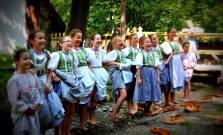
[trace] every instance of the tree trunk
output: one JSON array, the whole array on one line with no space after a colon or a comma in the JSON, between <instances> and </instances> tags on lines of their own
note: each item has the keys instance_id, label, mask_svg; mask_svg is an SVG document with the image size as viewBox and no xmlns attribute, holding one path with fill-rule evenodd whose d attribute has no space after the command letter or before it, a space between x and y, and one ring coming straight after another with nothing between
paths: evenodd
<instances>
[{"instance_id":1,"label":"tree trunk","mask_svg":"<svg viewBox=\"0 0 223 135\"><path fill-rule=\"evenodd\" d=\"M65 33L67 36L71 31L71 30L75 29L79 29L81 30L83 35L82 40L82 42L85 38L87 27L88 20L90 7L90 0L72 0L72 5L69 19L67 27ZM83 45L83 42L82 43Z\"/></svg>"},{"instance_id":2,"label":"tree trunk","mask_svg":"<svg viewBox=\"0 0 223 135\"><path fill-rule=\"evenodd\" d=\"M126 3L125 0L121 0L121 37L124 43L125 43L125 30L126 18L126 14L125 7Z\"/></svg>"}]
</instances>

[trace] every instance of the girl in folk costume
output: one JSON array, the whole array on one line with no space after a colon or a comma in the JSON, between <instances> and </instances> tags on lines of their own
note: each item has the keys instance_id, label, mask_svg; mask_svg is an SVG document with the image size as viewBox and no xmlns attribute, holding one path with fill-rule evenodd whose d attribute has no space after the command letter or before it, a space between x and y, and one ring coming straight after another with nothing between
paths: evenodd
<instances>
[{"instance_id":1,"label":"girl in folk costume","mask_svg":"<svg viewBox=\"0 0 223 135\"><path fill-rule=\"evenodd\" d=\"M93 95L88 103L88 108L89 112L88 119L88 123L93 124L93 125L97 124L94 116L95 112L96 106L97 100L99 101L103 101L106 97L107 92L106 88L108 80L108 74L106 70L104 69L103 64L105 64L107 59L106 56L106 54L104 50L98 47L101 45L101 37L99 34L95 33L90 36L92 47L93 48L88 48L86 49L92 59L91 64L92 69L96 79L96 91L94 95Z\"/></svg>"},{"instance_id":2,"label":"girl in folk costume","mask_svg":"<svg viewBox=\"0 0 223 135\"><path fill-rule=\"evenodd\" d=\"M110 76L111 85L112 93L113 98L116 104L114 109L110 116L112 121L117 121L120 117L118 113L123 102L127 96L127 92L125 91L129 88L129 84L132 82L132 78L133 76L130 70L131 65L131 61L125 58L125 56L123 52L121 51L124 45L122 40L120 36L116 36L112 38L112 43L114 47L114 50L110 51L107 55L107 61L108 61L106 65L110 66L109 72Z\"/></svg>"},{"instance_id":3,"label":"girl in folk costume","mask_svg":"<svg viewBox=\"0 0 223 135\"><path fill-rule=\"evenodd\" d=\"M41 83L42 88L45 94L44 95L44 103L41 107L40 105L38 113L39 115L41 132L45 132L46 130L50 128L54 128L55 134L59 134L59 125L62 121L64 117L64 110L61 102L60 99L57 94L53 91L51 91L52 86L51 83L52 73L51 69L47 69L47 63L50 59L50 54L48 51L44 50L45 42L45 35L43 31L36 29L31 32L28 37L29 44L31 48L28 51L30 55L31 61L31 72L35 72L38 78Z\"/></svg>"},{"instance_id":4,"label":"girl in folk costume","mask_svg":"<svg viewBox=\"0 0 223 135\"><path fill-rule=\"evenodd\" d=\"M143 40L147 37L143 36L139 38L139 46L141 52L143 49Z\"/></svg>"},{"instance_id":5,"label":"girl in folk costume","mask_svg":"<svg viewBox=\"0 0 223 135\"><path fill-rule=\"evenodd\" d=\"M57 82L58 79L60 82L60 87L61 91L55 89L55 92L60 96L63 106L65 110L65 115L64 119L61 124L61 134L64 135L70 135L70 129L75 109L75 104L77 101L79 97L79 95L72 94L73 92L71 91L75 91L77 94L80 89L78 86L79 81L74 73L74 64L77 60L75 59L74 54L73 52L70 52L72 47L72 42L70 37L68 36L64 36L59 39L59 45L61 46L62 50L57 52L52 53L52 56L50 62L49 60L48 68L55 72L55 74L53 73L54 78ZM76 87L76 88L73 87L77 86Z\"/></svg>"},{"instance_id":6,"label":"girl in folk costume","mask_svg":"<svg viewBox=\"0 0 223 135\"><path fill-rule=\"evenodd\" d=\"M169 73L168 64L170 59L172 55L167 56L163 50L164 50L161 45L158 44L158 40L157 35L153 34L149 36L152 44L151 50L157 53L158 56L161 63L160 62L161 66L160 64L159 68L160 82L161 92L164 92L165 98L165 105L170 105L169 96L169 91L168 87L169 81ZM162 105L162 101L158 101L160 102L157 102L155 108L157 108L158 113L159 111L163 109L161 109Z\"/></svg>"},{"instance_id":7,"label":"girl in folk costume","mask_svg":"<svg viewBox=\"0 0 223 135\"><path fill-rule=\"evenodd\" d=\"M71 37L73 44L73 48L70 50L74 53L77 60L77 64L76 62L75 65L77 69L77 73L84 78L81 79L83 80L84 88L82 92L83 94L82 98L79 103L80 111L80 120L81 128L84 130L89 130L85 126L86 108L87 104L90 99L89 94L90 96L92 92L95 84L95 77L93 73L93 71L91 67L91 63L92 59L90 58L89 54L84 47L79 47L82 41L82 32L78 29L73 29L70 33L70 37Z\"/></svg>"},{"instance_id":8,"label":"girl in folk costume","mask_svg":"<svg viewBox=\"0 0 223 135\"><path fill-rule=\"evenodd\" d=\"M8 97L9 101L11 104L12 108L11 115L13 122L14 125L13 132L14 135L28 135L26 134L35 135L39 135L40 133L40 127L39 123L38 110L39 106L43 104L43 92L39 81L35 74L34 75L28 72L28 68L29 69L31 64L29 52L25 49L20 49L15 52L14 59L14 61L16 65L17 70L8 82L7 87Z\"/></svg>"},{"instance_id":9,"label":"girl in folk costume","mask_svg":"<svg viewBox=\"0 0 223 135\"><path fill-rule=\"evenodd\" d=\"M190 85L190 81L192 77L193 72L193 68L196 66L197 62L196 58L196 54L192 52L189 52L189 48L190 44L189 42L184 42L182 45L182 47L184 51L185 52L180 54L182 62L183 62L184 70L186 75L187 81L185 84L184 95L184 100L186 101L191 100L190 97L191 86Z\"/></svg>"},{"instance_id":10,"label":"girl in folk costume","mask_svg":"<svg viewBox=\"0 0 223 135\"><path fill-rule=\"evenodd\" d=\"M144 105L144 114L145 116L149 116L151 114L150 109L152 102L162 101L161 100L161 93L159 83L160 82L159 75L159 71L158 66L160 62L159 63L159 59L156 53L152 51L150 51L151 46L151 42L149 38L145 38L143 41L143 46L144 50L138 54L136 58L137 78L137 82L135 88L134 96L133 98L133 102L138 103L140 103Z\"/></svg>"},{"instance_id":11,"label":"girl in folk costume","mask_svg":"<svg viewBox=\"0 0 223 135\"><path fill-rule=\"evenodd\" d=\"M170 78L171 87L170 90L170 102L173 103L177 104L178 103L175 99L175 91L183 90L184 88L184 74L183 65L179 54L181 49L181 47L179 43L174 39L176 35L176 31L175 28L170 28L167 30L168 40L162 44L162 49L163 47L164 52L168 52L166 54L171 51L172 53L173 54L169 53L171 58L169 62ZM172 54L172 58L171 56Z\"/></svg>"},{"instance_id":12,"label":"girl in folk costume","mask_svg":"<svg viewBox=\"0 0 223 135\"><path fill-rule=\"evenodd\" d=\"M135 64L136 64L135 62L136 56L140 51L137 47L138 42L138 38L137 34L131 34L129 37L130 42L130 46L125 48L125 49L122 50L124 53L127 59L131 60L131 67L130 69L133 75L133 81L131 82L129 90L127 92L127 113L133 115L137 112L134 109L134 104L132 100L134 92L136 79L134 76L136 73L136 68Z\"/></svg>"}]
</instances>

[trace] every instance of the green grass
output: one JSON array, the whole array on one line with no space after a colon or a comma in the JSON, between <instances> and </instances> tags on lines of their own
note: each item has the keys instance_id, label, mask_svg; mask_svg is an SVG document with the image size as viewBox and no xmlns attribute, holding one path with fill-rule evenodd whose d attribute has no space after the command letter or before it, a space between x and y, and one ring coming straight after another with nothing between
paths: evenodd
<instances>
[{"instance_id":1,"label":"green grass","mask_svg":"<svg viewBox=\"0 0 223 135\"><path fill-rule=\"evenodd\" d=\"M185 122L180 125L182 125L189 128L193 127L193 123L192 123L188 121Z\"/></svg>"},{"instance_id":2,"label":"green grass","mask_svg":"<svg viewBox=\"0 0 223 135\"><path fill-rule=\"evenodd\" d=\"M176 135L176 130L170 130L170 134L172 135Z\"/></svg>"}]
</instances>

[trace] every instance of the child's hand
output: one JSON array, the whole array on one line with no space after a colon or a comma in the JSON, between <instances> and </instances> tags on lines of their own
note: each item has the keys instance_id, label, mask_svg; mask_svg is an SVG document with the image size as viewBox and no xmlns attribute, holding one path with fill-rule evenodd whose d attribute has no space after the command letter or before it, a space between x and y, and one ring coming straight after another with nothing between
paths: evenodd
<instances>
[{"instance_id":1,"label":"child's hand","mask_svg":"<svg viewBox=\"0 0 223 135\"><path fill-rule=\"evenodd\" d=\"M50 85L45 85L45 89L46 90L43 92L47 94L51 92L51 90L49 86Z\"/></svg>"},{"instance_id":2,"label":"child's hand","mask_svg":"<svg viewBox=\"0 0 223 135\"><path fill-rule=\"evenodd\" d=\"M60 76L59 78L55 73L54 75L54 81L56 82L60 82L61 80Z\"/></svg>"},{"instance_id":3,"label":"child's hand","mask_svg":"<svg viewBox=\"0 0 223 135\"><path fill-rule=\"evenodd\" d=\"M29 108L25 111L25 114L32 115L34 115L38 109L37 107L37 109L35 108L34 110Z\"/></svg>"},{"instance_id":4,"label":"child's hand","mask_svg":"<svg viewBox=\"0 0 223 135\"><path fill-rule=\"evenodd\" d=\"M28 73L29 72L34 75L35 75L36 71L32 69L28 69Z\"/></svg>"},{"instance_id":5,"label":"child's hand","mask_svg":"<svg viewBox=\"0 0 223 135\"><path fill-rule=\"evenodd\" d=\"M116 68L120 68L120 64L118 63L116 63Z\"/></svg>"},{"instance_id":6,"label":"child's hand","mask_svg":"<svg viewBox=\"0 0 223 135\"><path fill-rule=\"evenodd\" d=\"M168 63L168 61L166 61L165 64L166 66Z\"/></svg>"},{"instance_id":7,"label":"child's hand","mask_svg":"<svg viewBox=\"0 0 223 135\"><path fill-rule=\"evenodd\" d=\"M79 74L77 73L79 72L75 72L75 75Z\"/></svg>"},{"instance_id":8,"label":"child's hand","mask_svg":"<svg viewBox=\"0 0 223 135\"><path fill-rule=\"evenodd\" d=\"M141 85L142 83L141 79L137 79L139 80L137 81L138 85Z\"/></svg>"},{"instance_id":9,"label":"child's hand","mask_svg":"<svg viewBox=\"0 0 223 135\"><path fill-rule=\"evenodd\" d=\"M187 65L187 69L189 69L193 67L189 65L188 67Z\"/></svg>"},{"instance_id":10,"label":"child's hand","mask_svg":"<svg viewBox=\"0 0 223 135\"><path fill-rule=\"evenodd\" d=\"M184 70L187 70L187 67L184 67Z\"/></svg>"}]
</instances>

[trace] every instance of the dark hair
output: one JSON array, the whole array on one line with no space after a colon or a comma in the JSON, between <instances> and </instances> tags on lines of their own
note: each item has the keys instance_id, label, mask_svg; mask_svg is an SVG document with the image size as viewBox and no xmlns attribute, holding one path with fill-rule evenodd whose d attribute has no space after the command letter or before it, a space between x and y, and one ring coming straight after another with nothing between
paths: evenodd
<instances>
[{"instance_id":1,"label":"dark hair","mask_svg":"<svg viewBox=\"0 0 223 135\"><path fill-rule=\"evenodd\" d=\"M177 30L173 27L171 27L167 29L167 33L168 33L172 30L174 29Z\"/></svg>"},{"instance_id":2,"label":"dark hair","mask_svg":"<svg viewBox=\"0 0 223 135\"><path fill-rule=\"evenodd\" d=\"M28 43L31 48L33 48L33 46L30 42L31 39L34 40L36 34L39 33L45 33L43 31L39 29L34 29L36 30L32 30L29 34L28 39Z\"/></svg>"},{"instance_id":3,"label":"dark hair","mask_svg":"<svg viewBox=\"0 0 223 135\"><path fill-rule=\"evenodd\" d=\"M25 49L18 49L20 50L16 50L13 58L15 60L19 60L21 55L21 54L26 53L27 53L29 52Z\"/></svg>"},{"instance_id":4,"label":"dark hair","mask_svg":"<svg viewBox=\"0 0 223 135\"><path fill-rule=\"evenodd\" d=\"M73 38L77 33L81 33L82 34L81 30L77 29L73 29L70 33L70 37Z\"/></svg>"},{"instance_id":5,"label":"dark hair","mask_svg":"<svg viewBox=\"0 0 223 135\"><path fill-rule=\"evenodd\" d=\"M183 47L187 44L191 45L190 44L190 42L186 41L182 43L182 47Z\"/></svg>"}]
</instances>

